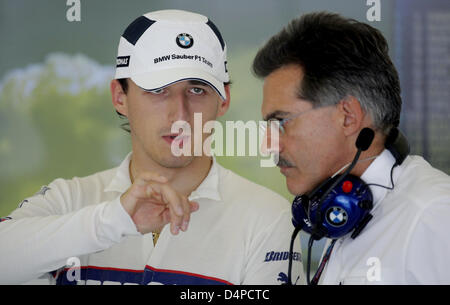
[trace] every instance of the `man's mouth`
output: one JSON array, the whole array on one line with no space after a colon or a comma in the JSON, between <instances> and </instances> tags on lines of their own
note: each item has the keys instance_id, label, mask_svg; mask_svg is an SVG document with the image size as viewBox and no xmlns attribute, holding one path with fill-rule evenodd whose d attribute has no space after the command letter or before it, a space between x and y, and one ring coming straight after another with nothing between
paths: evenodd
<instances>
[{"instance_id":1,"label":"man's mouth","mask_svg":"<svg viewBox=\"0 0 450 305\"><path fill-rule=\"evenodd\" d=\"M167 135L163 136L164 138L173 140L179 135L175 134L172 134L174 135Z\"/></svg>"},{"instance_id":2,"label":"man's mouth","mask_svg":"<svg viewBox=\"0 0 450 305\"><path fill-rule=\"evenodd\" d=\"M281 167L285 168L286 167L294 167L294 164L293 164L281 156L279 154L278 159L278 161L277 166L281 168Z\"/></svg>"},{"instance_id":3,"label":"man's mouth","mask_svg":"<svg viewBox=\"0 0 450 305\"><path fill-rule=\"evenodd\" d=\"M175 145L179 145L180 148L184 147L183 146L183 142L190 140L188 136L184 136L181 134L168 134L161 137L169 144L172 145L172 144L175 140Z\"/></svg>"},{"instance_id":4,"label":"man's mouth","mask_svg":"<svg viewBox=\"0 0 450 305\"><path fill-rule=\"evenodd\" d=\"M291 168L295 167L294 165L282 157L280 155L279 158L277 165L280 169L281 173L284 175L286 175Z\"/></svg>"},{"instance_id":5,"label":"man's mouth","mask_svg":"<svg viewBox=\"0 0 450 305\"><path fill-rule=\"evenodd\" d=\"M179 135L172 134L170 135L166 135L162 136L164 140L170 144L174 141L173 140Z\"/></svg>"}]
</instances>

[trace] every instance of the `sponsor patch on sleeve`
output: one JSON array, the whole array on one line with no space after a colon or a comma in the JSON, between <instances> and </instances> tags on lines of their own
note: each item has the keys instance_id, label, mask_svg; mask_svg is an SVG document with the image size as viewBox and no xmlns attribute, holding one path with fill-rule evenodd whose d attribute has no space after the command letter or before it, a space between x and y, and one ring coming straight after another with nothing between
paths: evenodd
<instances>
[{"instance_id":1,"label":"sponsor patch on sleeve","mask_svg":"<svg viewBox=\"0 0 450 305\"><path fill-rule=\"evenodd\" d=\"M289 259L289 251L280 252L272 251L271 252L267 252L265 258L264 262L279 261L284 261ZM293 261L301 261L301 253L297 252L293 252L293 258L292 256Z\"/></svg>"}]
</instances>

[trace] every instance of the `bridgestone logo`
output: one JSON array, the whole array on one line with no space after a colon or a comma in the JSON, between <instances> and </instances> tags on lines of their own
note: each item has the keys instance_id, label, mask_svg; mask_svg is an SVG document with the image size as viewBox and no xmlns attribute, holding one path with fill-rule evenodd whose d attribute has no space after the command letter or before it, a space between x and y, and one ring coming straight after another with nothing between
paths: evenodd
<instances>
[{"instance_id":1,"label":"bridgestone logo","mask_svg":"<svg viewBox=\"0 0 450 305\"><path fill-rule=\"evenodd\" d=\"M116 62L116 67L128 67L129 65L130 56L119 56L121 57L117 57Z\"/></svg>"}]
</instances>

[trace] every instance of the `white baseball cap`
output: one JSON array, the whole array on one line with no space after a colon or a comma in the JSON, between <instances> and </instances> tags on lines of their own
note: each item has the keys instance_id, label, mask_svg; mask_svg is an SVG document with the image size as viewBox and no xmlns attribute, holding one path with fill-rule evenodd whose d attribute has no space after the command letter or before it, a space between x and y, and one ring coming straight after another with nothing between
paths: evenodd
<instances>
[{"instance_id":1,"label":"white baseball cap","mask_svg":"<svg viewBox=\"0 0 450 305\"><path fill-rule=\"evenodd\" d=\"M120 39L117 58L115 79L130 78L140 87L145 90L151 91L163 88L180 81L191 80L196 80L204 82L211 86L218 93L222 99L226 99L224 83L230 81L226 66L227 62L226 55L226 45L217 27L205 16L187 11L175 10L162 10L148 13L138 18L129 25Z\"/></svg>"}]
</instances>

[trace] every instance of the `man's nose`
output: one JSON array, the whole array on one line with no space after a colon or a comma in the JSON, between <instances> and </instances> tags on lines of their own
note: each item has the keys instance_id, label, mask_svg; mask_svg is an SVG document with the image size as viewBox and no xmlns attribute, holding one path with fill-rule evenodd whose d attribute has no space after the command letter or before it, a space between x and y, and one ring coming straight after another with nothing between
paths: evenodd
<instances>
[{"instance_id":1,"label":"man's nose","mask_svg":"<svg viewBox=\"0 0 450 305\"><path fill-rule=\"evenodd\" d=\"M176 93L169 97L168 103L169 111L169 119L171 122L182 121L189 121L189 106L187 97L184 94L180 93Z\"/></svg>"},{"instance_id":2,"label":"man's nose","mask_svg":"<svg viewBox=\"0 0 450 305\"><path fill-rule=\"evenodd\" d=\"M272 122L267 122L267 126L264 130L263 139L261 145L261 153L265 155L270 155L268 154L274 153L278 154L281 153L282 149L280 138L280 134L279 129L275 127L277 126L272 126Z\"/></svg>"}]
</instances>

